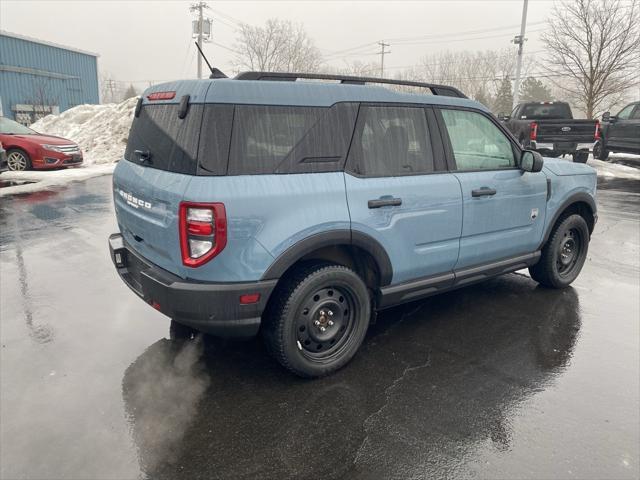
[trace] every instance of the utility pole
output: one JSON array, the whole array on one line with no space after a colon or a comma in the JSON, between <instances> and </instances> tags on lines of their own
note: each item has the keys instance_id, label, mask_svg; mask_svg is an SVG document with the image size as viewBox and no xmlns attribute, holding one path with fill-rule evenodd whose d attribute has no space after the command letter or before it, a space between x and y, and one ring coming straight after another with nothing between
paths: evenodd
<instances>
[{"instance_id":1,"label":"utility pole","mask_svg":"<svg viewBox=\"0 0 640 480\"><path fill-rule=\"evenodd\" d=\"M202 1L191 5L190 11L194 12L198 11L198 18L196 22L197 27L193 30L195 35L196 33L198 46L202 49L204 30L204 25L205 21L203 14L203 10L209 8L206 2ZM199 54L197 54L197 78L200 79L202 78L202 56ZM206 20L208 22L210 20Z\"/></svg>"},{"instance_id":2,"label":"utility pole","mask_svg":"<svg viewBox=\"0 0 640 480\"><path fill-rule=\"evenodd\" d=\"M519 93L523 51L524 43L526 41L525 36L528 1L529 0L524 0L523 10L522 15L520 35L518 35L514 38L513 43L518 45L518 49L516 70L516 74L514 84L513 107L518 104L519 98Z\"/></svg>"},{"instance_id":3,"label":"utility pole","mask_svg":"<svg viewBox=\"0 0 640 480\"><path fill-rule=\"evenodd\" d=\"M384 55L387 53L391 53L390 51L386 51L385 48L390 46L391 45L383 42L385 41L381 41L377 43L381 46L381 50L379 53L381 56L381 60L380 77L383 78L384 76Z\"/></svg>"}]
</instances>

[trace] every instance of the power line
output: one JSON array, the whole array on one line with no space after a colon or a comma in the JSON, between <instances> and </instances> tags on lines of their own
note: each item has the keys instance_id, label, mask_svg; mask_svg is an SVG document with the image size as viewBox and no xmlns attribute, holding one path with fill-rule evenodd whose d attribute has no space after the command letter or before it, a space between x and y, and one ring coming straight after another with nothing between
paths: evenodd
<instances>
[{"instance_id":1,"label":"power line","mask_svg":"<svg viewBox=\"0 0 640 480\"><path fill-rule=\"evenodd\" d=\"M496 27L455 32L450 32L442 34L432 34L420 36L406 37L397 37L388 39L389 42L398 43L434 39L439 40L446 37L457 37L497 31L498 30L512 29L521 26L519 24ZM375 45L378 42L367 42L367 43L352 47L335 51L329 51L327 56L333 56ZM529 24L533 26L547 23L544 21L540 21ZM500 34L497 36L504 36L507 34Z\"/></svg>"},{"instance_id":2,"label":"power line","mask_svg":"<svg viewBox=\"0 0 640 480\"><path fill-rule=\"evenodd\" d=\"M381 41L377 43L381 48L380 52L378 53L382 56L381 57L380 77L384 79L384 58L385 54L390 53L392 53L390 51L386 51L385 48L386 47L390 46L390 44L386 43L383 42L385 41Z\"/></svg>"}]
</instances>

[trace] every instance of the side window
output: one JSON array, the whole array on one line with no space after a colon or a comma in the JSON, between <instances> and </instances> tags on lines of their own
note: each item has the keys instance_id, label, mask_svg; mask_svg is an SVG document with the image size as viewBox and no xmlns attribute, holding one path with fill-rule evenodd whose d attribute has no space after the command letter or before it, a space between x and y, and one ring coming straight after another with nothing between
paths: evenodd
<instances>
[{"instance_id":1,"label":"side window","mask_svg":"<svg viewBox=\"0 0 640 480\"><path fill-rule=\"evenodd\" d=\"M640 120L640 104L637 104L634 112L631 116L631 119Z\"/></svg>"},{"instance_id":2,"label":"side window","mask_svg":"<svg viewBox=\"0 0 640 480\"><path fill-rule=\"evenodd\" d=\"M377 177L384 176L395 176L433 172L434 168L433 152L429 137L425 110L419 107L369 106L361 106L355 133L348 160L351 170L358 174Z\"/></svg>"},{"instance_id":3,"label":"side window","mask_svg":"<svg viewBox=\"0 0 640 480\"><path fill-rule=\"evenodd\" d=\"M238 105L235 111L228 171L228 175L255 174L265 174L274 173L280 164L318 119L324 109L316 107L294 107L254 106Z\"/></svg>"},{"instance_id":4,"label":"side window","mask_svg":"<svg viewBox=\"0 0 640 480\"><path fill-rule=\"evenodd\" d=\"M618 113L617 118L621 120L625 120L629 119L633 110L635 105L631 104L632 105L629 105L624 108Z\"/></svg>"},{"instance_id":5,"label":"side window","mask_svg":"<svg viewBox=\"0 0 640 480\"><path fill-rule=\"evenodd\" d=\"M460 110L450 110L441 110L449 137L458 170L497 169L517 167L516 159L512 145L505 134L492 122L482 114L475 112Z\"/></svg>"}]
</instances>

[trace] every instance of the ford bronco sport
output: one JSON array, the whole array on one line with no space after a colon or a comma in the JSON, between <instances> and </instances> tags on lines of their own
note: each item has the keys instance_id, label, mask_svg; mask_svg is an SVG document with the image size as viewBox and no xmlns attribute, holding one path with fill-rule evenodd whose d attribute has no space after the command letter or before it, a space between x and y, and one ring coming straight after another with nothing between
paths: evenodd
<instances>
[{"instance_id":1,"label":"ford bronco sport","mask_svg":"<svg viewBox=\"0 0 640 480\"><path fill-rule=\"evenodd\" d=\"M125 154L113 176L115 210L120 232L109 238L112 259L121 278L143 300L181 325L216 335L246 337L261 333L270 352L281 364L302 377L323 376L345 365L359 349L375 311L528 267L532 278L547 287L562 288L570 284L582 269L596 218L596 173L590 166L552 159L524 149L487 109L449 86L338 76L248 72L231 79L185 80L150 87L138 102ZM391 90L372 82L424 88L424 94Z\"/></svg>"}]
</instances>

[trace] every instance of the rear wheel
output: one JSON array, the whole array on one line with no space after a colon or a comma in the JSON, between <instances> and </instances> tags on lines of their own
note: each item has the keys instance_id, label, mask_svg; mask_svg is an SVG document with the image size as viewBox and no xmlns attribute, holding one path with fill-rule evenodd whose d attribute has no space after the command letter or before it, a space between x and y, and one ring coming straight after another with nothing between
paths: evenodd
<instances>
[{"instance_id":1,"label":"rear wheel","mask_svg":"<svg viewBox=\"0 0 640 480\"><path fill-rule=\"evenodd\" d=\"M589 151L582 151L582 150L573 153L573 161L577 163L586 163L588 159L589 155Z\"/></svg>"},{"instance_id":2,"label":"rear wheel","mask_svg":"<svg viewBox=\"0 0 640 480\"><path fill-rule=\"evenodd\" d=\"M280 286L268 308L263 329L263 334L268 350L285 368L302 377L320 377L336 371L350 361L363 341L368 327L371 313L371 301L367 287L359 276L347 267L330 264L315 264L305 266L293 274Z\"/></svg>"},{"instance_id":3,"label":"rear wheel","mask_svg":"<svg viewBox=\"0 0 640 480\"><path fill-rule=\"evenodd\" d=\"M593 149L593 157L599 160L607 160L610 152L605 148L601 140L599 140L594 144Z\"/></svg>"},{"instance_id":4,"label":"rear wheel","mask_svg":"<svg viewBox=\"0 0 640 480\"><path fill-rule=\"evenodd\" d=\"M29 157L26 153L21 150L16 149L12 149L7 152L7 166L9 170L14 171L23 171L31 169L31 161Z\"/></svg>"},{"instance_id":5,"label":"rear wheel","mask_svg":"<svg viewBox=\"0 0 640 480\"><path fill-rule=\"evenodd\" d=\"M557 224L548 241L543 248L541 258L537 264L529 268L530 276L542 285L553 288L563 288L569 285L576 279L584 264L588 252L589 232L587 224L584 218L576 213L564 218Z\"/></svg>"}]
</instances>

